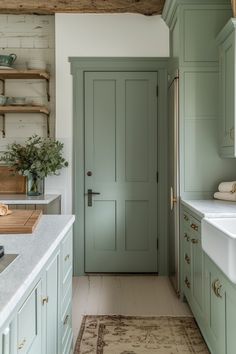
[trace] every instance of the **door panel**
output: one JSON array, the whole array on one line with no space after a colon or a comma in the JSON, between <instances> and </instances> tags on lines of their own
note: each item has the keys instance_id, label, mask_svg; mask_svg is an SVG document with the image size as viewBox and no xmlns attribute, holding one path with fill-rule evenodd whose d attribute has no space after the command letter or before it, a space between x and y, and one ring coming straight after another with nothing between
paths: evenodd
<instances>
[{"instance_id":1,"label":"door panel","mask_svg":"<svg viewBox=\"0 0 236 354\"><path fill-rule=\"evenodd\" d=\"M88 196L85 197L85 272L157 272L157 250L156 246L157 232L157 185L156 181L157 163L157 98L156 94L157 78L157 72L86 72L85 77L85 195L89 189L101 194L92 196L92 206L88 206Z\"/></svg>"}]
</instances>

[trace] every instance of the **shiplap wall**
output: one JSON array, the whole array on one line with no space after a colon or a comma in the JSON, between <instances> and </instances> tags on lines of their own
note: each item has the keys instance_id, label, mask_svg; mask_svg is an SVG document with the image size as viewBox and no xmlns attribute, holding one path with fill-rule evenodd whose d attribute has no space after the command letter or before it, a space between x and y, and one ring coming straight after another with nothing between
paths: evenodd
<instances>
[{"instance_id":1,"label":"shiplap wall","mask_svg":"<svg viewBox=\"0 0 236 354\"><path fill-rule=\"evenodd\" d=\"M47 68L50 72L51 76L50 83L50 91L51 99L49 106L51 111L50 120L50 127L51 135L54 135L55 127L55 62L55 38L54 16L22 15L0 15L0 54L7 54L14 53L17 55L17 59L13 65L14 68L25 69L27 66L27 61L31 59L43 59L47 64ZM0 133L0 151L4 150L6 145L13 140L20 141L33 134L46 136L46 119L43 115L37 114L15 114L6 114L6 138L2 138L2 134ZM46 84L44 80L7 80L5 92L7 96L27 97L27 102L32 102L36 104L47 104L46 88ZM2 119L0 116L0 132L2 127Z\"/></svg>"}]
</instances>

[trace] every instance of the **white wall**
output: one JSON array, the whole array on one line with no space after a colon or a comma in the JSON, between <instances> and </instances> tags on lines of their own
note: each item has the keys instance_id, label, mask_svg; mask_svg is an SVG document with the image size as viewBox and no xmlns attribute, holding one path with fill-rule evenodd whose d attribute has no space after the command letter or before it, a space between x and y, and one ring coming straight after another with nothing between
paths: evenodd
<instances>
[{"instance_id":1,"label":"white wall","mask_svg":"<svg viewBox=\"0 0 236 354\"><path fill-rule=\"evenodd\" d=\"M160 16L145 17L141 15L125 14L56 14L55 21L56 61L56 137L65 143L65 153L71 167L63 170L61 176L47 178L47 192L58 192L62 193L62 208L64 213L70 213L72 206L72 78L70 74L70 65L68 61L68 57L154 57L164 57L169 56L169 30Z\"/></svg>"},{"instance_id":2,"label":"white wall","mask_svg":"<svg viewBox=\"0 0 236 354\"><path fill-rule=\"evenodd\" d=\"M54 27L54 16L20 15L14 15L0 14L0 54L6 54L15 53L17 58L13 65L14 68L21 69L26 69L28 60L38 58L44 60L51 75L50 86L51 102L48 104L46 92L45 80L7 80L5 90L6 96L17 96L26 97L28 103L32 102L35 104L43 104L49 105L51 111L50 122L51 132L54 136L54 106L55 86L54 67L55 59L54 54L55 50ZM46 127L46 120L44 116L37 114L6 114L6 138L2 138L0 133L0 151L3 151L8 143L17 140L25 140L25 138L35 134L46 136L47 132ZM2 128L2 117L0 117L0 131ZM0 91L2 88L2 83L0 83Z\"/></svg>"}]
</instances>

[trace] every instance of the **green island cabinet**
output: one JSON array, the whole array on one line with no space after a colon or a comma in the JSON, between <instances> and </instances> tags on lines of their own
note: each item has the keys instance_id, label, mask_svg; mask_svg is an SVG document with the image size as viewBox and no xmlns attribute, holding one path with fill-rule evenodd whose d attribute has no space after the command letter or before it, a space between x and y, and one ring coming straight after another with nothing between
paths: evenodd
<instances>
[{"instance_id":1,"label":"green island cabinet","mask_svg":"<svg viewBox=\"0 0 236 354\"><path fill-rule=\"evenodd\" d=\"M220 95L219 125L220 141L220 153L222 157L234 158L236 157L235 134L236 106L235 100L236 78L236 57L235 53L236 47L236 18L231 18L220 32L217 38L217 41L219 45L220 71L219 89Z\"/></svg>"},{"instance_id":2,"label":"green island cabinet","mask_svg":"<svg viewBox=\"0 0 236 354\"><path fill-rule=\"evenodd\" d=\"M181 240L180 244L181 254L181 293L186 299L192 311L209 349L212 354L236 354L236 337L235 333L236 323L236 286L230 281L210 258L203 251L201 245L201 219L186 207L182 209L181 226Z\"/></svg>"},{"instance_id":3,"label":"green island cabinet","mask_svg":"<svg viewBox=\"0 0 236 354\"><path fill-rule=\"evenodd\" d=\"M0 354L67 354L71 353L72 345L72 252L72 229L70 229L52 255L31 287L25 295L8 321L0 331Z\"/></svg>"}]
</instances>

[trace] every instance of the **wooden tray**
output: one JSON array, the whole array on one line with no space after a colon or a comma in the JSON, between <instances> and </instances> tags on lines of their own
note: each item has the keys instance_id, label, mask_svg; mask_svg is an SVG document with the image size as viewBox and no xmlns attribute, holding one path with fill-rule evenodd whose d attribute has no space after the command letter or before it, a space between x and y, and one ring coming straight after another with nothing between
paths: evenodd
<instances>
[{"instance_id":1,"label":"wooden tray","mask_svg":"<svg viewBox=\"0 0 236 354\"><path fill-rule=\"evenodd\" d=\"M0 193L11 194L24 194L26 191L26 178L23 176L16 174L18 175L13 175L13 173L10 167L6 166L0 165Z\"/></svg>"},{"instance_id":2,"label":"wooden tray","mask_svg":"<svg viewBox=\"0 0 236 354\"><path fill-rule=\"evenodd\" d=\"M42 210L12 210L12 214L5 216L0 216L0 234L22 234L33 233L34 230L37 225L42 214Z\"/></svg>"}]
</instances>

